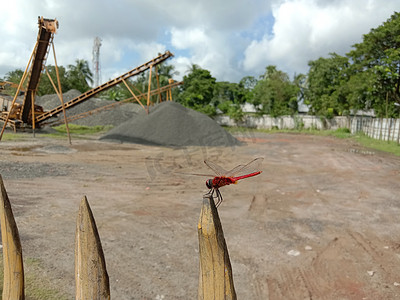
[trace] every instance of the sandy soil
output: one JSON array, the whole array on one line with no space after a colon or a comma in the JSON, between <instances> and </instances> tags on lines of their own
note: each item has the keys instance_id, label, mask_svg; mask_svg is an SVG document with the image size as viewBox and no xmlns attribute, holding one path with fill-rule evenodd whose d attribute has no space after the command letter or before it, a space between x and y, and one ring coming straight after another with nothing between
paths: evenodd
<instances>
[{"instance_id":1,"label":"sandy soil","mask_svg":"<svg viewBox=\"0 0 400 300\"><path fill-rule=\"evenodd\" d=\"M115 144L93 140L74 140L71 147L66 140L39 138L13 142L1 142L0 168L19 228L25 259L33 258L39 261L43 275L72 300L74 295L74 246L75 224L79 204L83 196L87 196L95 217L105 253L113 299L196 299L198 278L198 253L197 226L206 178L179 173L210 173L202 162L206 157L230 168L260 156L265 158L261 175L221 189L224 199L219 211L232 264L236 291L239 299L400 299L400 158L363 148L350 142L326 137L284 134L258 134L241 137L248 143L244 146L227 148L191 147L176 149L129 144Z\"/></svg>"}]
</instances>

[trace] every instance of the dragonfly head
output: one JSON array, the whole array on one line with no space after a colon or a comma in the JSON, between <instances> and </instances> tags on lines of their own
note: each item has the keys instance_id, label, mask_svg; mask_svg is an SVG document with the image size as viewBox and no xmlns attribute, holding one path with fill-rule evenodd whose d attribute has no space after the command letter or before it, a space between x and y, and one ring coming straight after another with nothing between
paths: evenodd
<instances>
[{"instance_id":1,"label":"dragonfly head","mask_svg":"<svg viewBox=\"0 0 400 300\"><path fill-rule=\"evenodd\" d=\"M208 189L212 189L213 187L212 181L214 180L210 179L206 181L206 185Z\"/></svg>"}]
</instances>

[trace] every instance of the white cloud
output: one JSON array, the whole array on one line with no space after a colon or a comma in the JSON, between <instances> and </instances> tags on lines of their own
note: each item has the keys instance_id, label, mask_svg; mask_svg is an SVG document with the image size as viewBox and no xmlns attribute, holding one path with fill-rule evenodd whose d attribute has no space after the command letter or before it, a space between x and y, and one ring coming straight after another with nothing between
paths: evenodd
<instances>
[{"instance_id":1,"label":"white cloud","mask_svg":"<svg viewBox=\"0 0 400 300\"><path fill-rule=\"evenodd\" d=\"M165 3L155 0L140 1L136 0L86 0L57 1L51 0L14 0L3 3L0 12L0 35L2 39L2 46L0 50L0 77L17 68L25 68L37 36L37 16L59 19L60 27L54 39L57 53L58 64L65 66L73 64L76 59L87 59L91 64L93 41L97 35L103 40L100 50L100 57L103 81L122 74L154 57L168 49L176 55L169 63L174 64L182 77L188 67L193 63L211 71L212 75L219 80L237 81L248 75L261 76L267 65L272 64L291 74L307 71L307 62L334 51L343 54L350 50L351 45L361 40L362 34L368 33L370 29L383 23L399 7L398 0L386 0L384 6L377 0L250 0L245 2L241 0L219 1L207 0L201 1L181 0Z\"/></svg>"},{"instance_id":2,"label":"white cloud","mask_svg":"<svg viewBox=\"0 0 400 300\"><path fill-rule=\"evenodd\" d=\"M238 75L238 71L234 68L234 64L232 62L235 54L230 47L226 47L229 43L228 37L223 34L204 28L189 28L181 30L176 28L172 28L171 33L171 44L177 49L187 49L190 53L190 58L186 59L192 64L196 64L206 69L211 71L212 75L220 80L235 80Z\"/></svg>"},{"instance_id":3,"label":"white cloud","mask_svg":"<svg viewBox=\"0 0 400 300\"><path fill-rule=\"evenodd\" d=\"M291 74L298 73L306 73L308 69L307 63L322 56L326 56L331 52L336 52L343 55L350 50L352 45L362 40L362 34L368 33L370 28L377 27L390 17L394 9L399 6L397 0L389 0L383 5L377 0L369 0L366 4L365 0L344 1L293 0L288 0L273 6L273 15L275 19L272 36L267 34L260 40L253 40L246 49L243 64L244 70L248 72L263 73L267 65L277 65L281 69Z\"/></svg>"},{"instance_id":4,"label":"white cloud","mask_svg":"<svg viewBox=\"0 0 400 300\"><path fill-rule=\"evenodd\" d=\"M178 57L174 57L170 62L175 68L175 70L179 73L176 77L177 80L182 80L184 76L188 74L188 71L191 67L192 63L190 59L186 57L180 56Z\"/></svg>"}]
</instances>

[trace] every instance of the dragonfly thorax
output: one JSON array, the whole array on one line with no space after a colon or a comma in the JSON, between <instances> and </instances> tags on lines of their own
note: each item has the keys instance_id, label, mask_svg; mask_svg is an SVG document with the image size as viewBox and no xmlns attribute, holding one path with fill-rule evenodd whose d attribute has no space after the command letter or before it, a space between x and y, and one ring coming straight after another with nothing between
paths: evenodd
<instances>
[{"instance_id":1,"label":"dragonfly thorax","mask_svg":"<svg viewBox=\"0 0 400 300\"><path fill-rule=\"evenodd\" d=\"M212 189L217 189L226 185L228 185L236 183L236 180L233 178L223 176L219 176L212 179L207 180L206 183L207 188Z\"/></svg>"}]
</instances>

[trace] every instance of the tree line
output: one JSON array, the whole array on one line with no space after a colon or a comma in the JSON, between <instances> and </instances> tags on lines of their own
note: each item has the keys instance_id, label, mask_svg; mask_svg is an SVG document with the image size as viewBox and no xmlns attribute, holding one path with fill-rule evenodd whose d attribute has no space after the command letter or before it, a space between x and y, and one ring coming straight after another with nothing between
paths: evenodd
<instances>
[{"instance_id":1,"label":"tree line","mask_svg":"<svg viewBox=\"0 0 400 300\"><path fill-rule=\"evenodd\" d=\"M83 93L84 92L90 89L90 86L93 82L93 75L90 69L89 64L86 60L81 59L77 59L74 65L69 65L65 68L64 66L58 66L59 77L62 91L67 91L71 89L76 89ZM52 94L56 93L49 78L44 74L42 74L38 87L37 91L37 95L41 96L43 95ZM24 71L20 69L15 70L7 73L4 79L4 81L19 83L23 75ZM52 65L48 65L46 68L54 84L58 87L56 72L56 68ZM8 92L12 93L13 91L11 88ZM27 79L24 83L27 84Z\"/></svg>"},{"instance_id":2,"label":"tree line","mask_svg":"<svg viewBox=\"0 0 400 300\"><path fill-rule=\"evenodd\" d=\"M237 119L243 116L239 106L245 102L254 104L258 113L274 116L287 115L295 115L298 111L298 105L301 101L309 107L309 114L330 118L335 116L348 115L360 110L373 110L377 117L400 117L400 13L395 12L389 19L363 36L362 42L353 45L351 51L343 56L333 52L327 57L321 57L308 63L309 69L308 74L299 74L290 79L289 75L272 65L266 67L265 73L258 78L250 76L244 77L239 83L217 82L208 71L197 67L192 69L191 73L183 78L184 84L177 99L186 106L212 114L218 109Z\"/></svg>"},{"instance_id":3,"label":"tree line","mask_svg":"<svg viewBox=\"0 0 400 300\"><path fill-rule=\"evenodd\" d=\"M293 78L273 65L266 66L265 73L257 78L253 76L245 76L237 83L217 81L209 71L193 64L183 78L183 85L173 90L173 99L188 107L210 115L214 115L221 112L237 120L241 119L244 114L241 107L246 102L254 105L258 114L267 114L272 116L293 115L298 114L298 106L301 102L309 106L309 113L327 118L343 115L347 115L359 110L374 110L377 117L400 117L400 13L396 12L381 25L364 35L361 42L353 45L351 51L343 56L333 52L327 57L321 57L308 63L309 69L307 74L297 74ZM76 64L59 68L62 90L66 91L73 88L83 92L88 90L92 81L92 74L86 60L76 60ZM103 99L121 100L132 96L124 85L117 85L100 94ZM149 82L147 73L142 73L128 81L131 90L142 93L147 92ZM178 75L173 66L164 63L157 67L159 76L158 81L161 86L168 84L168 79ZM38 95L55 93L47 76L43 75L38 88ZM6 74L5 81L19 82L23 72L22 70L16 70ZM55 80L55 66L48 66L51 77ZM156 78L152 78L152 87L157 86Z\"/></svg>"}]
</instances>

